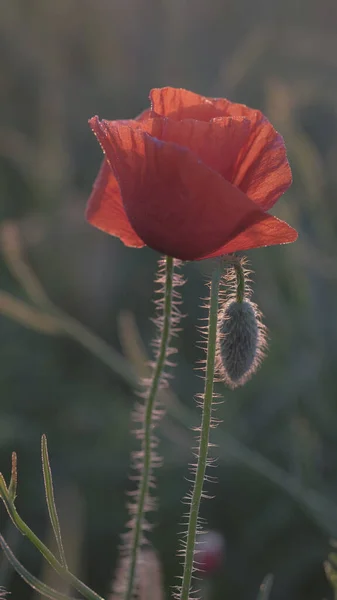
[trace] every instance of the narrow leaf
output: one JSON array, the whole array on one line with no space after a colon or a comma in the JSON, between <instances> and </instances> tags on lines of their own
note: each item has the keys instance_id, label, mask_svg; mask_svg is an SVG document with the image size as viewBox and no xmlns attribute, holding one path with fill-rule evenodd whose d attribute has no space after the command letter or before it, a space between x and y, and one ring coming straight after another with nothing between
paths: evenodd
<instances>
[{"instance_id":1,"label":"narrow leaf","mask_svg":"<svg viewBox=\"0 0 337 600\"><path fill-rule=\"evenodd\" d=\"M257 597L257 600L268 600L270 595L274 579L274 578L272 574L268 574L263 580L263 581L260 587L259 593Z\"/></svg>"},{"instance_id":2,"label":"narrow leaf","mask_svg":"<svg viewBox=\"0 0 337 600\"><path fill-rule=\"evenodd\" d=\"M15 452L13 452L12 455L12 461L11 476L10 483L8 489L9 496L11 501L14 502L16 497L17 487L17 456Z\"/></svg>"},{"instance_id":3,"label":"narrow leaf","mask_svg":"<svg viewBox=\"0 0 337 600\"><path fill-rule=\"evenodd\" d=\"M66 560L62 541L61 532L54 496L52 474L49 459L47 443L47 438L43 434L41 442L41 449L43 473L46 499L50 520L52 525L60 556L61 562L66 569L67 567Z\"/></svg>"},{"instance_id":4,"label":"narrow leaf","mask_svg":"<svg viewBox=\"0 0 337 600\"><path fill-rule=\"evenodd\" d=\"M53 600L75 600L57 591L43 583L34 576L21 564L12 551L0 533L0 545L7 559L16 571L28 585L42 595Z\"/></svg>"}]
</instances>

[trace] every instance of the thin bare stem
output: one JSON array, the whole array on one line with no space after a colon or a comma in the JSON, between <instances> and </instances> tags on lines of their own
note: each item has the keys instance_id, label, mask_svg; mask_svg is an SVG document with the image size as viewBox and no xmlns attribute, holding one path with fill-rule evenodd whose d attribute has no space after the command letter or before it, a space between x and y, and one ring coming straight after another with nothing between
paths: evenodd
<instances>
[{"instance_id":1,"label":"thin bare stem","mask_svg":"<svg viewBox=\"0 0 337 600\"><path fill-rule=\"evenodd\" d=\"M188 600L190 593L194 559L199 510L202 494L207 463L212 413L213 389L215 366L217 325L218 301L221 276L221 267L219 263L214 270L212 276L210 295L210 302L208 328L207 357L206 366L206 374L202 418L197 467L191 501L188 526L183 577L181 591L181 600Z\"/></svg>"},{"instance_id":2,"label":"thin bare stem","mask_svg":"<svg viewBox=\"0 0 337 600\"><path fill-rule=\"evenodd\" d=\"M60 563L53 554L34 533L19 515L14 505L13 501L9 498L8 491L2 485L1 490L2 499L9 515L13 523L23 535L27 537L30 541L39 551L45 559L61 577L68 582L84 596L88 600L103 600L102 598L82 582Z\"/></svg>"},{"instance_id":3,"label":"thin bare stem","mask_svg":"<svg viewBox=\"0 0 337 600\"><path fill-rule=\"evenodd\" d=\"M24 581L41 595L51 599L52 600L75 600L55 590L42 582L30 573L18 560L2 536L0 534L0 545L3 552L9 562L16 571ZM3 597L0 589L0 598Z\"/></svg>"},{"instance_id":4,"label":"thin bare stem","mask_svg":"<svg viewBox=\"0 0 337 600\"><path fill-rule=\"evenodd\" d=\"M166 257L165 280L163 315L160 340L158 353L145 405L143 442L142 446L143 454L142 471L136 510L135 523L132 535L130 558L127 576L127 582L125 596L125 600L131 600L133 592L139 548L141 543L141 538L143 526L145 507L148 495L152 466L152 440L153 416L156 398L165 366L171 333L172 321L173 288L174 270L174 260L170 257Z\"/></svg>"}]
</instances>

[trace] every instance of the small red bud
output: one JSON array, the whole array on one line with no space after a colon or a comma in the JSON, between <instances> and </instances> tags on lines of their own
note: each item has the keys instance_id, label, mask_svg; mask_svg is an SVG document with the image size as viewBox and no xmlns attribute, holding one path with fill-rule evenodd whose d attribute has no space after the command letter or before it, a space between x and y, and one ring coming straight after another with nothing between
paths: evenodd
<instances>
[{"instance_id":1,"label":"small red bud","mask_svg":"<svg viewBox=\"0 0 337 600\"><path fill-rule=\"evenodd\" d=\"M223 537L219 532L213 531L199 534L197 542L198 544L195 562L195 566L200 572L206 576L212 575L215 572L223 565L225 554L225 542Z\"/></svg>"}]
</instances>

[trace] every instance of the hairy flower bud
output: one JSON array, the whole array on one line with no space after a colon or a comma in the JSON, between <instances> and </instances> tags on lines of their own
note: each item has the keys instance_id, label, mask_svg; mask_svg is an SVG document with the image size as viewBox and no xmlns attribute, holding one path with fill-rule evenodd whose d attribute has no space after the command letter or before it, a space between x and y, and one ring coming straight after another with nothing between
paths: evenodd
<instances>
[{"instance_id":1,"label":"hairy flower bud","mask_svg":"<svg viewBox=\"0 0 337 600\"><path fill-rule=\"evenodd\" d=\"M230 299L224 306L219 316L218 325L218 346L217 350L218 366L221 376L230 387L233 388L244 384L254 373L258 367L263 357L263 350L266 345L265 329L260 320L260 314L255 304L248 299L239 302L234 299Z\"/></svg>"}]
</instances>

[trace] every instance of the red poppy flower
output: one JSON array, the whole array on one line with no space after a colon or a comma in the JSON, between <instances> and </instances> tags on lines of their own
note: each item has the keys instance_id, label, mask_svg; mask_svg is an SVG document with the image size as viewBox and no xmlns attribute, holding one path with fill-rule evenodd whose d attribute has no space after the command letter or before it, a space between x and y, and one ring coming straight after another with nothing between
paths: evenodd
<instances>
[{"instance_id":1,"label":"red poppy flower","mask_svg":"<svg viewBox=\"0 0 337 600\"><path fill-rule=\"evenodd\" d=\"M283 140L260 111L222 99L209 99L186 90L167 87L150 91L151 108L134 120L106 121L93 117L89 123L106 155L95 183L87 208L87 219L93 225L119 238L128 246L141 247L146 245L165 254L185 260L198 260L262 246L294 242L298 235L288 224L265 212L270 209L291 184L291 174Z\"/></svg>"}]
</instances>

